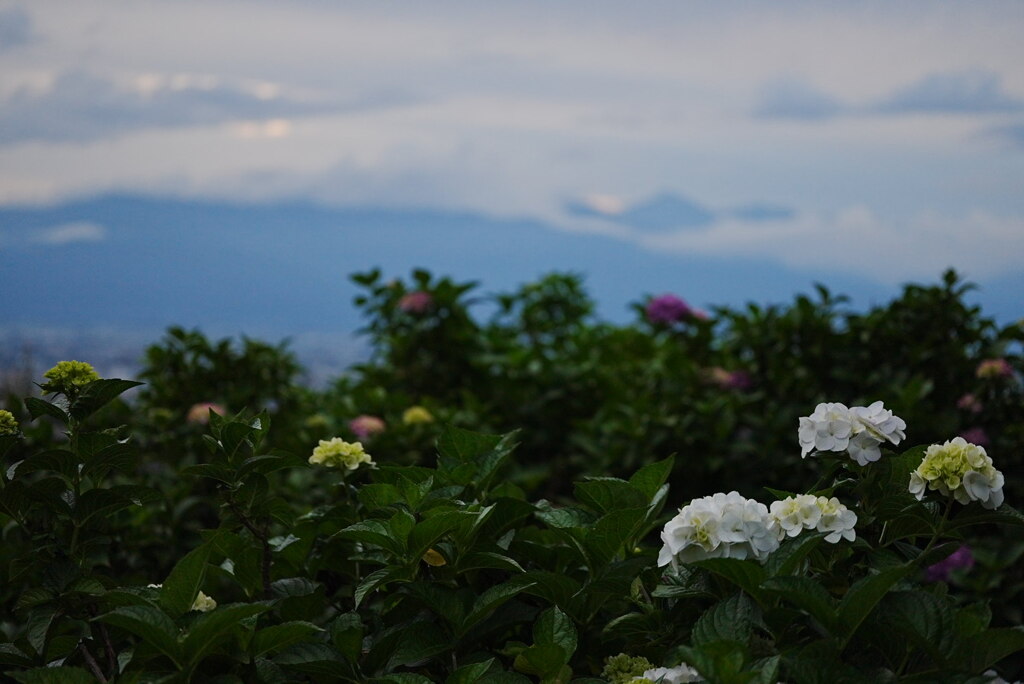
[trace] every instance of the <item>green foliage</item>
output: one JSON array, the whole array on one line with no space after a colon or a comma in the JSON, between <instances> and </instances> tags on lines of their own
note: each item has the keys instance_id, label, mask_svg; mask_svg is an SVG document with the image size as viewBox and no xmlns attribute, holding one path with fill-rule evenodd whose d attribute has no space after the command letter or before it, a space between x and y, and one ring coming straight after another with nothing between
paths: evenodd
<instances>
[{"instance_id":1,"label":"green foliage","mask_svg":"<svg viewBox=\"0 0 1024 684\"><path fill-rule=\"evenodd\" d=\"M576 683L629 680L651 668L686 665L713 682L982 682L989 667L1008 678L1021 677L1024 519L1017 509L1024 438L1018 326L999 329L962 301L967 288L951 273L938 287L908 287L900 299L862 314L850 313L824 288L787 306L750 307L664 325L599 323L577 276L554 275L493 298L488 321L471 316L474 287L416 271L409 283L383 283L379 271L356 276L374 356L321 394L295 386L298 368L286 349L244 339L241 349L175 328L147 354L146 385L126 402L119 397L139 383L111 378L67 383L45 395L7 403L18 430L0 436L0 682L314 682ZM939 443L972 426L985 428L1011 504L992 509L911 496L906 485L925 447L890 453L865 468L836 456L798 457L795 420L824 400L867 403L880 398L907 422L908 443ZM787 539L764 561L722 557L658 567L659 531L674 511L695 496L735 489L749 496L806 492L837 497L857 512L856 541L831 543L812 529ZM373 462L340 469L308 462L318 438L361 439ZM967 542L976 565L934 582L925 571ZM1002 358L1011 372L977 374L981 361ZM354 417L378 417L384 427L360 436ZM201 401L222 404L226 411L187 415Z\"/></svg>"}]
</instances>

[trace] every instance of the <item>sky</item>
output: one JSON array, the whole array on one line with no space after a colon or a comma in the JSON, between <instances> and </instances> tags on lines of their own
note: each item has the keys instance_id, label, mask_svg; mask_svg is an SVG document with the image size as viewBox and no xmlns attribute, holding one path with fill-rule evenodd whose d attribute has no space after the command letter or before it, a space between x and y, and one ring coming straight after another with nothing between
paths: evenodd
<instances>
[{"instance_id":1,"label":"sky","mask_svg":"<svg viewBox=\"0 0 1024 684\"><path fill-rule=\"evenodd\" d=\"M553 230L609 237L656 254L763 262L800 272L832 273L890 287L912 280L933 282L950 265L981 284L1024 272L1024 2L640 2L373 2L226 0L50 0L39 2L0 1L0 208L50 205L117 193L261 204L302 200L330 207L367 206L440 210L541 221ZM55 246L102 242L109 233L100 220L50 225L37 238ZM15 238L0 224L0 251Z\"/></svg>"}]
</instances>

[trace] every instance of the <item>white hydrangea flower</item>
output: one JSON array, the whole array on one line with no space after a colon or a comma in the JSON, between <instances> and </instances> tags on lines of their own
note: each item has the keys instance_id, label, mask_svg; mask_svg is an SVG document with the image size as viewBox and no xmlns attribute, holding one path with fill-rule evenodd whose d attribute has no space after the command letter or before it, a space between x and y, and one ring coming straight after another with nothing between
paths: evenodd
<instances>
[{"instance_id":1,"label":"white hydrangea flower","mask_svg":"<svg viewBox=\"0 0 1024 684\"><path fill-rule=\"evenodd\" d=\"M842 403L821 403L816 406L815 411L809 416L799 418L799 439L804 457L813 451L841 451L846 449L850 438L853 434L855 420L849 409Z\"/></svg>"},{"instance_id":2,"label":"white hydrangea flower","mask_svg":"<svg viewBox=\"0 0 1024 684\"><path fill-rule=\"evenodd\" d=\"M895 445L905 438L906 423L884 407L883 402L877 401L866 407L847 407L840 403L820 403L810 417L800 417L798 434L803 456L815 451L846 451L861 467L878 460L881 456L880 445L887 441Z\"/></svg>"},{"instance_id":3,"label":"white hydrangea flower","mask_svg":"<svg viewBox=\"0 0 1024 684\"><path fill-rule=\"evenodd\" d=\"M877 401L866 407L854 407L850 410L857 418L864 430L871 434L881 441L889 441L896 446L905 438L906 423L900 418L894 415L891 410L886 410L882 401Z\"/></svg>"},{"instance_id":4,"label":"white hydrangea flower","mask_svg":"<svg viewBox=\"0 0 1024 684\"><path fill-rule=\"evenodd\" d=\"M778 535L780 539L785 536L796 537L803 529L815 529L822 515L817 499L814 495L804 494L773 502L770 507L770 513L778 528Z\"/></svg>"},{"instance_id":5,"label":"white hydrangea flower","mask_svg":"<svg viewBox=\"0 0 1024 684\"><path fill-rule=\"evenodd\" d=\"M734 491L727 494L719 493L692 501L665 525L661 534L663 546L659 554L658 565L663 566L671 562L689 562L717 557L745 558L752 557L763 562L772 551L778 548L779 540L773 521L765 505L746 498Z\"/></svg>"},{"instance_id":6,"label":"white hydrangea flower","mask_svg":"<svg viewBox=\"0 0 1024 684\"><path fill-rule=\"evenodd\" d=\"M852 542L856 539L855 526L857 519L857 515L834 497L828 498L822 496L817 498L816 502L821 512L821 516L818 521L815 529L820 532L830 532L824 539L830 543L837 543L842 537Z\"/></svg>"},{"instance_id":7,"label":"white hydrangea flower","mask_svg":"<svg viewBox=\"0 0 1024 684\"><path fill-rule=\"evenodd\" d=\"M994 468L993 462L983 447L968 442L960 436L941 444L929 446L921 463L911 475L908 490L920 500L928 489L938 491L945 496L953 496L961 505L977 500L983 507L994 509L1003 503L1004 495L1002 489L1006 479L1000 471Z\"/></svg>"},{"instance_id":8,"label":"white hydrangea flower","mask_svg":"<svg viewBox=\"0 0 1024 684\"><path fill-rule=\"evenodd\" d=\"M666 668L662 667L650 669L645 671L642 677L636 677L631 682L650 682L654 684L684 684L703 681L703 678L697 670L685 664L672 668Z\"/></svg>"}]
</instances>

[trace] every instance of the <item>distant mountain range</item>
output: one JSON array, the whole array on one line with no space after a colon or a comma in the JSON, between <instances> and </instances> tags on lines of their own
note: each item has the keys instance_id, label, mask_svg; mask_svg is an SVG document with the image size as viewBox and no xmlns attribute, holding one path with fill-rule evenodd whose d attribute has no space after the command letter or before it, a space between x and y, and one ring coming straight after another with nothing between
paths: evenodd
<instances>
[{"instance_id":1,"label":"distant mountain range","mask_svg":"<svg viewBox=\"0 0 1024 684\"><path fill-rule=\"evenodd\" d=\"M887 301L899 291L861 278L793 270L763 261L656 253L611 237L563 231L537 220L499 218L463 212L355 207L336 208L297 202L246 204L131 195L109 195L46 207L0 207L0 330L39 328L78 330L104 328L139 331L155 339L168 324L199 327L214 335L244 334L270 339L309 334L348 335L361 324L351 301L356 289L347 276L379 266L388 277L404 277L417 266L457 280L479 280L481 294L507 290L553 270L582 272L602 318L622 323L633 318L628 306L646 295L673 291L699 307L788 301L820 280L836 293L851 294L856 307ZM666 214L684 215L690 226L709 220L698 206L667 194L635 209L628 222L653 230L666 228ZM986 284L978 298L987 313L1008 322L1020 316L1024 277ZM749 206L752 220L786 209Z\"/></svg>"}]
</instances>

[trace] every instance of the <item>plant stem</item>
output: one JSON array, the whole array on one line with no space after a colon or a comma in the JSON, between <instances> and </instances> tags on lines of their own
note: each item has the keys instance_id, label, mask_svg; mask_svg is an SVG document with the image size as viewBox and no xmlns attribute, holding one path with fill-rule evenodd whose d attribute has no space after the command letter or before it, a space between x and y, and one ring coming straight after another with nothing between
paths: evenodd
<instances>
[{"instance_id":1,"label":"plant stem","mask_svg":"<svg viewBox=\"0 0 1024 684\"><path fill-rule=\"evenodd\" d=\"M270 547L266 525L260 531L252 522L235 504L230 495L226 495L225 499L229 508L236 516L245 528L260 542L262 551L261 568L261 575L264 597L270 599L272 593L270 580L271 574L272 551Z\"/></svg>"},{"instance_id":2,"label":"plant stem","mask_svg":"<svg viewBox=\"0 0 1024 684\"><path fill-rule=\"evenodd\" d=\"M82 654L87 666L88 666L92 673L102 684L106 684L108 680L103 674L96 661L84 643L79 643L79 649Z\"/></svg>"}]
</instances>

